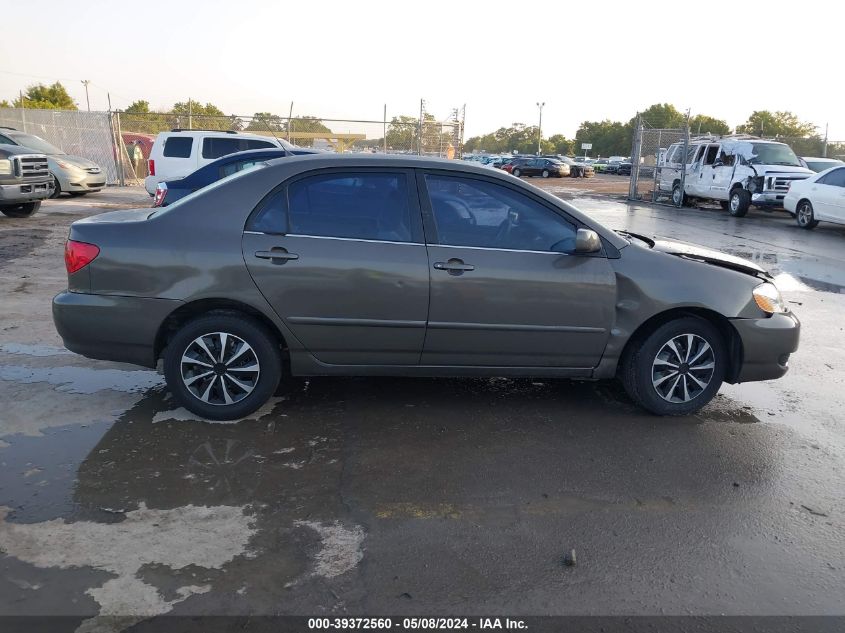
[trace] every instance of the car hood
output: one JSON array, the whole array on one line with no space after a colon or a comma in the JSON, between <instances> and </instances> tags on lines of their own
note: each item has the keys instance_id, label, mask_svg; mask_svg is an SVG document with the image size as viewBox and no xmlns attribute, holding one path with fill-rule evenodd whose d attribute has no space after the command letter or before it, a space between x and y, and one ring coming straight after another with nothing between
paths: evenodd
<instances>
[{"instance_id":1,"label":"car hood","mask_svg":"<svg viewBox=\"0 0 845 633\"><path fill-rule=\"evenodd\" d=\"M83 169L95 168L99 168L99 165L90 160L83 157L72 155L63 154L61 155L51 155L47 157L56 161L61 161Z\"/></svg>"},{"instance_id":2,"label":"car hood","mask_svg":"<svg viewBox=\"0 0 845 633\"><path fill-rule=\"evenodd\" d=\"M696 245L687 243L665 240L659 240L654 242L653 250L670 254L733 270L758 277L772 278L770 274L762 267L748 260Z\"/></svg>"}]
</instances>

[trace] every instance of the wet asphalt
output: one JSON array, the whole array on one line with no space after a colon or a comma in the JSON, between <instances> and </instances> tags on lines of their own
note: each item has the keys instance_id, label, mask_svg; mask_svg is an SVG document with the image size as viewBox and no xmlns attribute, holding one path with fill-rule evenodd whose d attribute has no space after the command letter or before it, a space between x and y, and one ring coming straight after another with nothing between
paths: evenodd
<instances>
[{"instance_id":1,"label":"wet asphalt","mask_svg":"<svg viewBox=\"0 0 845 633\"><path fill-rule=\"evenodd\" d=\"M813 232L800 230L786 214L753 210L742 220L718 210L634 205L555 182L542 184L611 227L689 241L753 259L770 269L803 325L801 349L793 356L790 374L778 381L728 386L698 416L659 419L634 408L618 384L551 380L332 378L289 381L264 409L237 423L208 423L173 405L157 372L85 359L65 351L52 327L49 301L65 282L61 246L69 223L80 216L148 200L129 190L108 191L96 199L51 201L31 219L0 221L0 615L49 614L80 616L186 614L323 614L842 615L845 580L845 471L845 351L842 314L845 307L845 228L822 224Z\"/></svg>"}]
</instances>

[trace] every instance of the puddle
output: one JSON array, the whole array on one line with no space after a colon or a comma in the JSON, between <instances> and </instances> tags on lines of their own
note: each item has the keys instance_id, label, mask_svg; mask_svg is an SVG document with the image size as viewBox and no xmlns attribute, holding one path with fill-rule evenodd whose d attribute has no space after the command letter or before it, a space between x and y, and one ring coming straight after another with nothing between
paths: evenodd
<instances>
[{"instance_id":1,"label":"puddle","mask_svg":"<svg viewBox=\"0 0 845 633\"><path fill-rule=\"evenodd\" d=\"M0 352L17 355L24 355L36 357L47 357L63 355L75 355L67 349L47 345L35 344L6 343L0 345Z\"/></svg>"},{"instance_id":2,"label":"puddle","mask_svg":"<svg viewBox=\"0 0 845 633\"><path fill-rule=\"evenodd\" d=\"M93 369L82 367L34 368L14 365L2 365L0 369L0 380L28 383L45 382L57 386L57 391L82 394L91 394L104 390L110 390L131 393L141 392L164 384L163 377L154 371L146 370Z\"/></svg>"},{"instance_id":3,"label":"puddle","mask_svg":"<svg viewBox=\"0 0 845 633\"><path fill-rule=\"evenodd\" d=\"M71 514L76 506L73 500L73 490L77 482L77 470L108 430L111 422L90 425L57 427L46 430L42 436L15 435L6 437L7 443L0 451L0 506L11 508L11 516L17 523L28 523L47 520Z\"/></svg>"}]
</instances>

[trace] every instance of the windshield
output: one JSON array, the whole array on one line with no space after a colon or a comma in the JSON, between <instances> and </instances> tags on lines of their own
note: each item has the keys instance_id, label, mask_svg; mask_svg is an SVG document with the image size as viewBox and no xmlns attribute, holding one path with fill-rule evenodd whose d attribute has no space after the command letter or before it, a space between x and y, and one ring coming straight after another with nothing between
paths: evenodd
<instances>
[{"instance_id":1,"label":"windshield","mask_svg":"<svg viewBox=\"0 0 845 633\"><path fill-rule=\"evenodd\" d=\"M833 159L827 160L818 160L814 161L806 160L808 168L817 173L828 169L835 166L843 164L844 162Z\"/></svg>"},{"instance_id":2,"label":"windshield","mask_svg":"<svg viewBox=\"0 0 845 633\"><path fill-rule=\"evenodd\" d=\"M191 193L171 204L164 207L157 208L147 217L148 219L161 214L166 213L180 206L184 203L200 195L202 195L236 179L240 178L257 170L268 166L267 162L259 162L246 169L244 169L222 178L210 184Z\"/></svg>"},{"instance_id":3,"label":"windshield","mask_svg":"<svg viewBox=\"0 0 845 633\"><path fill-rule=\"evenodd\" d=\"M26 134L14 134L12 136L16 142L23 146L44 154L57 155L55 154L63 155L65 152L37 136Z\"/></svg>"},{"instance_id":4,"label":"windshield","mask_svg":"<svg viewBox=\"0 0 845 633\"><path fill-rule=\"evenodd\" d=\"M745 157L750 164L761 164L780 165L800 167L801 165L794 151L788 145L777 143L753 143L751 146L751 153Z\"/></svg>"}]
</instances>

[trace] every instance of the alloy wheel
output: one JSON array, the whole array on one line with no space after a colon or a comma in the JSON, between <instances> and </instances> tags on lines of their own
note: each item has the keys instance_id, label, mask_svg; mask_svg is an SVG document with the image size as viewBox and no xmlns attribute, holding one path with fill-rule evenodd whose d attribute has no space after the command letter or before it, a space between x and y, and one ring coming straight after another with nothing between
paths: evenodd
<instances>
[{"instance_id":1,"label":"alloy wheel","mask_svg":"<svg viewBox=\"0 0 845 633\"><path fill-rule=\"evenodd\" d=\"M706 390L713 376L715 367L715 355L712 347L703 337L690 333L674 336L660 348L652 364L652 383L655 390L662 399L672 403L685 403L694 399Z\"/></svg>"},{"instance_id":2,"label":"alloy wheel","mask_svg":"<svg viewBox=\"0 0 845 633\"><path fill-rule=\"evenodd\" d=\"M260 373L260 365L254 349L243 339L230 333L222 332L213 332L196 337L184 350L181 360L181 377L185 387L195 397L206 404L217 405L229 405L239 402L251 394L257 385Z\"/></svg>"},{"instance_id":3,"label":"alloy wheel","mask_svg":"<svg viewBox=\"0 0 845 633\"><path fill-rule=\"evenodd\" d=\"M798 210L798 222L801 226L805 226L809 224L811 220L812 213L810 209L809 204L805 202L801 204Z\"/></svg>"}]
</instances>

